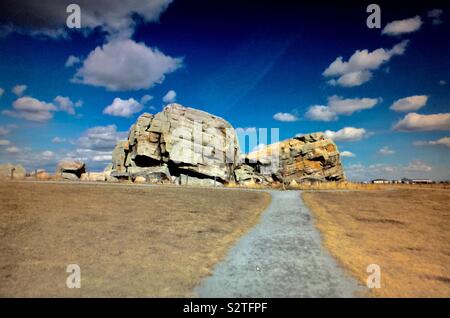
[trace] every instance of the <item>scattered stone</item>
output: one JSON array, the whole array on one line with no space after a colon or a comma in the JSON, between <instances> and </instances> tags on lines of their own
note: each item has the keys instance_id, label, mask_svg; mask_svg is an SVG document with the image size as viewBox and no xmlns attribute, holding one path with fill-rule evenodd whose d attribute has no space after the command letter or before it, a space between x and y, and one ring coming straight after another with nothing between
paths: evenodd
<instances>
[{"instance_id":1,"label":"scattered stone","mask_svg":"<svg viewBox=\"0 0 450 318\"><path fill-rule=\"evenodd\" d=\"M106 181L106 178L104 172L86 172L88 173L83 173L80 178L80 180L85 181L90 181L101 182Z\"/></svg>"},{"instance_id":2,"label":"scattered stone","mask_svg":"<svg viewBox=\"0 0 450 318\"><path fill-rule=\"evenodd\" d=\"M26 175L26 171L24 167L20 164L16 165L16 164L7 163L5 164L0 164L0 178L3 179L24 179Z\"/></svg>"},{"instance_id":3,"label":"scattered stone","mask_svg":"<svg viewBox=\"0 0 450 318\"><path fill-rule=\"evenodd\" d=\"M212 179L208 178L200 178L194 177L187 175L181 174L179 177L179 183L177 184L184 185L198 186L213 187L222 187L223 185L222 183L217 180L216 181Z\"/></svg>"},{"instance_id":4,"label":"scattered stone","mask_svg":"<svg viewBox=\"0 0 450 318\"><path fill-rule=\"evenodd\" d=\"M112 164L108 164L105 168L103 172L105 179L108 182L114 183L115 182L119 182L119 179L111 175L112 171Z\"/></svg>"},{"instance_id":5,"label":"scattered stone","mask_svg":"<svg viewBox=\"0 0 450 318\"><path fill-rule=\"evenodd\" d=\"M76 161L62 161L58 163L56 170L56 175L59 176L64 179L72 180L76 180L80 179L81 175L86 172L86 167L84 162Z\"/></svg>"},{"instance_id":6,"label":"scattered stone","mask_svg":"<svg viewBox=\"0 0 450 318\"><path fill-rule=\"evenodd\" d=\"M171 179L171 175L167 165L165 164L159 166L141 168L143 167L128 167L128 173L132 179L136 178L137 176L141 176L145 178L149 183L170 183Z\"/></svg>"},{"instance_id":7,"label":"scattered stone","mask_svg":"<svg viewBox=\"0 0 450 318\"><path fill-rule=\"evenodd\" d=\"M66 172L62 172L61 174L60 172L60 177L65 180L76 181L80 180L79 179L79 177L75 174Z\"/></svg>"},{"instance_id":8,"label":"scattered stone","mask_svg":"<svg viewBox=\"0 0 450 318\"><path fill-rule=\"evenodd\" d=\"M33 177L38 180L44 181L52 179L51 178L51 176L45 171L47 170L41 169L37 169L30 175Z\"/></svg>"},{"instance_id":9,"label":"scattered stone","mask_svg":"<svg viewBox=\"0 0 450 318\"><path fill-rule=\"evenodd\" d=\"M137 176L134 180L134 183L143 184L147 182L145 177L141 176Z\"/></svg>"}]
</instances>

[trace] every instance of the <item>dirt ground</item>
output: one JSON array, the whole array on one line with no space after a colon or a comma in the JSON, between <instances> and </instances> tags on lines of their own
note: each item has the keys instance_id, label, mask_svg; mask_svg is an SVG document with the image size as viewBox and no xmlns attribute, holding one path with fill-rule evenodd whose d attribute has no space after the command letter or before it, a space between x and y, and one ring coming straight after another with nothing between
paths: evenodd
<instances>
[{"instance_id":1,"label":"dirt ground","mask_svg":"<svg viewBox=\"0 0 450 318\"><path fill-rule=\"evenodd\" d=\"M0 182L0 297L142 297L193 296L192 291L201 279L210 274L212 267L221 260L232 245L239 237L258 222L260 214L270 202L270 195L263 193L199 188L149 187L114 185L62 184L19 182ZM66 280L69 275L66 270L68 264L78 264L81 269L81 289L70 289L66 287Z\"/></svg>"},{"instance_id":2,"label":"dirt ground","mask_svg":"<svg viewBox=\"0 0 450 318\"><path fill-rule=\"evenodd\" d=\"M450 190L413 189L397 190L361 191L303 192L303 198L313 213L318 227L323 236L325 246L341 263L347 269L365 285L369 274L366 270L369 264L378 264L381 269L381 289L372 289L368 296L383 297L450 297Z\"/></svg>"}]
</instances>

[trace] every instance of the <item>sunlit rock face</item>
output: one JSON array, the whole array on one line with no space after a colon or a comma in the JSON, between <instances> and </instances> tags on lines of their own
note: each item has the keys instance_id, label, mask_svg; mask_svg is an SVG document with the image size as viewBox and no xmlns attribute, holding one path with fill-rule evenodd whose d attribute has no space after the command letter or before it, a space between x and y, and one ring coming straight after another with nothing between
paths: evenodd
<instances>
[{"instance_id":1,"label":"sunlit rock face","mask_svg":"<svg viewBox=\"0 0 450 318\"><path fill-rule=\"evenodd\" d=\"M315 181L319 182L330 181L341 181L345 180L344 170L342 166L338 149L336 145L332 140L328 139L321 133L313 133L292 138L278 143L272 144L249 154L246 157L247 166L253 167L255 173L264 179L268 178L282 180L286 183L290 183L294 181L298 183Z\"/></svg>"},{"instance_id":2,"label":"sunlit rock face","mask_svg":"<svg viewBox=\"0 0 450 318\"><path fill-rule=\"evenodd\" d=\"M127 140L118 142L112 156L113 170L112 174L117 176L126 175L133 177L139 175L150 179L182 184L185 180L192 185L198 179L200 184L210 184L202 179L210 179L217 182L224 183L234 181L234 170L237 165L240 151L235 131L229 123L221 118L199 110L182 106L178 104L170 104L161 112L154 115L145 113L140 116L135 124L131 126Z\"/></svg>"}]
</instances>

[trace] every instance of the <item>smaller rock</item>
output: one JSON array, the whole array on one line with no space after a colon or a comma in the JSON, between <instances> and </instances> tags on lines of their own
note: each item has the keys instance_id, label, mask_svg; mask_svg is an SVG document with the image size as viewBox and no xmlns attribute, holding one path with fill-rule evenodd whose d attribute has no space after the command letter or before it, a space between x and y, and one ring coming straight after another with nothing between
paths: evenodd
<instances>
[{"instance_id":1,"label":"smaller rock","mask_svg":"<svg viewBox=\"0 0 450 318\"><path fill-rule=\"evenodd\" d=\"M62 172L60 175L61 178L65 180L78 181L79 179L79 177L75 174L66 172Z\"/></svg>"},{"instance_id":2,"label":"smaller rock","mask_svg":"<svg viewBox=\"0 0 450 318\"><path fill-rule=\"evenodd\" d=\"M134 183L141 184L143 184L147 182L146 178L142 176L138 176L134 179Z\"/></svg>"},{"instance_id":3,"label":"smaller rock","mask_svg":"<svg viewBox=\"0 0 450 318\"><path fill-rule=\"evenodd\" d=\"M88 175L88 180L91 181L100 182L104 182L106 180L105 175L103 172L89 172Z\"/></svg>"},{"instance_id":4,"label":"smaller rock","mask_svg":"<svg viewBox=\"0 0 450 318\"><path fill-rule=\"evenodd\" d=\"M105 181L115 183L115 182L119 182L119 179L111 175L113 169L113 165L112 164L108 164L105 168L103 172L105 179Z\"/></svg>"},{"instance_id":5,"label":"smaller rock","mask_svg":"<svg viewBox=\"0 0 450 318\"><path fill-rule=\"evenodd\" d=\"M51 178L49 174L44 170L39 172L35 176L37 180L46 181L46 180L50 180Z\"/></svg>"},{"instance_id":6,"label":"smaller rock","mask_svg":"<svg viewBox=\"0 0 450 318\"><path fill-rule=\"evenodd\" d=\"M162 164L164 165L149 167L129 167L128 172L132 179L136 178L137 176L141 176L145 178L147 182L152 183L162 183L166 182L170 183L172 179L170 172L166 164Z\"/></svg>"},{"instance_id":7,"label":"smaller rock","mask_svg":"<svg viewBox=\"0 0 450 318\"><path fill-rule=\"evenodd\" d=\"M26 175L26 171L24 167L21 165L17 165L9 163L5 163L7 164L0 164L0 178L5 179L24 179Z\"/></svg>"},{"instance_id":8,"label":"smaller rock","mask_svg":"<svg viewBox=\"0 0 450 318\"><path fill-rule=\"evenodd\" d=\"M198 178L190 176L181 173L178 180L180 185L188 185L199 186L212 187L210 186L217 187L223 187L223 184L217 180L212 179L208 178Z\"/></svg>"},{"instance_id":9,"label":"smaller rock","mask_svg":"<svg viewBox=\"0 0 450 318\"><path fill-rule=\"evenodd\" d=\"M57 167L56 170L56 174L60 176L64 179L75 180L80 178L82 174L86 172L86 166L84 162L76 161L68 161L64 160L64 161L59 162ZM68 176L68 174L72 174L74 176Z\"/></svg>"}]
</instances>

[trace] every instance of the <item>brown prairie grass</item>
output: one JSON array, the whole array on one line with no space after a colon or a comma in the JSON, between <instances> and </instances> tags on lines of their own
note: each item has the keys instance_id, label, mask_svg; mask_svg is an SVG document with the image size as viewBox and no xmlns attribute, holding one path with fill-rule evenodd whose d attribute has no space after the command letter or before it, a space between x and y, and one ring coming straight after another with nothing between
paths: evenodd
<instances>
[{"instance_id":1,"label":"brown prairie grass","mask_svg":"<svg viewBox=\"0 0 450 318\"><path fill-rule=\"evenodd\" d=\"M81 184L66 183L61 184L22 182L0 182L0 297L176 297L193 296L193 290L202 278L210 274L214 265L220 261L238 238L258 222L260 214L270 201L269 194L244 191L222 191L215 189L180 187L145 187L133 185ZM68 289L66 285L66 266L75 263L81 267L81 289Z\"/></svg>"},{"instance_id":2,"label":"brown prairie grass","mask_svg":"<svg viewBox=\"0 0 450 318\"><path fill-rule=\"evenodd\" d=\"M382 190L405 189L450 189L450 184L444 183L422 184L380 184L364 183L360 183L348 182L344 181L342 182L327 182L312 184L301 184L293 186L291 185L287 186L288 189L297 190Z\"/></svg>"},{"instance_id":3,"label":"brown prairie grass","mask_svg":"<svg viewBox=\"0 0 450 318\"><path fill-rule=\"evenodd\" d=\"M450 189L450 184L446 183L420 184L383 184L361 183L342 181L340 182L319 182L311 184L306 183L294 185L287 184L283 187L282 183L275 183L268 185L251 182L243 185L232 183L227 184L226 187L233 188L253 189L257 189L302 190L378 190L401 189Z\"/></svg>"},{"instance_id":4,"label":"brown prairie grass","mask_svg":"<svg viewBox=\"0 0 450 318\"><path fill-rule=\"evenodd\" d=\"M378 264L381 268L381 289L372 289L368 296L383 297L450 297L450 274L449 270L450 260L450 190L419 188L391 188L390 190L372 191L337 191L303 192L303 198L314 214L317 226L323 235L325 247L336 257L345 268L365 285L369 274L366 270L369 264Z\"/></svg>"}]
</instances>

